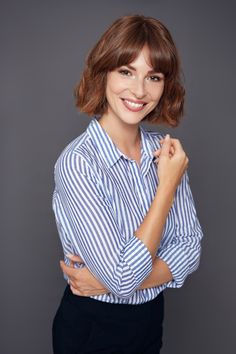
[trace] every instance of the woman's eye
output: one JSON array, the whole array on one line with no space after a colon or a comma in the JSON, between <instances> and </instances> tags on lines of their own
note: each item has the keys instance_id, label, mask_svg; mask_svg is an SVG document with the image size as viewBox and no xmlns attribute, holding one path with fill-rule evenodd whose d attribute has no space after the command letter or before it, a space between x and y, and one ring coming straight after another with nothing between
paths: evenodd
<instances>
[{"instance_id":1,"label":"woman's eye","mask_svg":"<svg viewBox=\"0 0 236 354\"><path fill-rule=\"evenodd\" d=\"M156 82L158 82L162 80L163 79L159 76L150 76L150 80Z\"/></svg>"},{"instance_id":2,"label":"woman's eye","mask_svg":"<svg viewBox=\"0 0 236 354\"><path fill-rule=\"evenodd\" d=\"M119 73L122 75L127 76L132 73L129 72L131 71L129 71L125 69L121 69L123 70L119 70Z\"/></svg>"}]
</instances>

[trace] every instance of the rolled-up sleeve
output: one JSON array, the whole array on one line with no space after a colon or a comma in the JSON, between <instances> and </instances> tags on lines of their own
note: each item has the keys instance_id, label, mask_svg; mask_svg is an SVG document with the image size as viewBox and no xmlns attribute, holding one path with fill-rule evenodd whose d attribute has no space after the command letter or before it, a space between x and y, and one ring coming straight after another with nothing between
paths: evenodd
<instances>
[{"instance_id":1,"label":"rolled-up sleeve","mask_svg":"<svg viewBox=\"0 0 236 354\"><path fill-rule=\"evenodd\" d=\"M165 247L159 249L157 254L162 260L166 262L173 276L173 280L167 283L166 282L167 287L178 288L182 286L188 275L197 269L200 261L201 249L201 241L203 234L197 215L194 201L189 182L189 177L187 171L186 171L182 178L181 182L176 191L173 209L175 216L175 221L174 236L171 242Z\"/></svg>"},{"instance_id":2,"label":"rolled-up sleeve","mask_svg":"<svg viewBox=\"0 0 236 354\"><path fill-rule=\"evenodd\" d=\"M118 297L125 298L130 297L152 271L152 258L149 251L143 242L134 235L127 236L122 234L115 217L113 208L100 177L95 175L92 169L86 161L79 155L74 152L67 152L56 163L54 172L55 180L55 191L53 208L58 228L62 228L64 236L68 239L71 244L71 250L74 254L78 254L83 260L86 266L97 279L102 282L107 289ZM62 244L68 244L64 239Z\"/></svg>"}]
</instances>

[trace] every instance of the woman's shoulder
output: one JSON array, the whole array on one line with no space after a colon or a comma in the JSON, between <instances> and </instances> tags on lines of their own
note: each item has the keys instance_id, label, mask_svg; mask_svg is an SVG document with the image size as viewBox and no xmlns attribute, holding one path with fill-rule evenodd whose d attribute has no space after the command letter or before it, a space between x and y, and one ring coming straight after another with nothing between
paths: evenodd
<instances>
[{"instance_id":1,"label":"woman's shoulder","mask_svg":"<svg viewBox=\"0 0 236 354\"><path fill-rule=\"evenodd\" d=\"M64 169L68 169L73 168L73 164L76 164L77 166L82 165L86 162L90 163L89 162L91 158L93 148L91 140L86 131L85 131L80 135L78 136L67 144L59 154L55 163L54 169L56 170L57 167L61 168L63 166Z\"/></svg>"}]
</instances>

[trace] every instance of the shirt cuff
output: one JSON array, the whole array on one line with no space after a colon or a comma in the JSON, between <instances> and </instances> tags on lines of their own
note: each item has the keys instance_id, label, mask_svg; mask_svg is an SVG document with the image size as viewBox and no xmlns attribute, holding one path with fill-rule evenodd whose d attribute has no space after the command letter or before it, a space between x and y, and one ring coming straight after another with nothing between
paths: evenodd
<instances>
[{"instance_id":1,"label":"shirt cuff","mask_svg":"<svg viewBox=\"0 0 236 354\"><path fill-rule=\"evenodd\" d=\"M128 266L129 266L133 273L136 281L137 287L144 281L147 276L151 273L152 269L152 258L151 254L145 244L138 238L134 235L130 238L130 239L126 245L126 248L124 254L124 258L123 258Z\"/></svg>"},{"instance_id":2,"label":"shirt cuff","mask_svg":"<svg viewBox=\"0 0 236 354\"><path fill-rule=\"evenodd\" d=\"M157 254L157 256L161 258L168 266L171 273L172 273L173 279L173 280L166 283L166 286L172 288L180 288L183 284L188 274L189 268L189 261L188 257L186 253L181 247L176 245L171 246L164 249L160 249Z\"/></svg>"}]
</instances>

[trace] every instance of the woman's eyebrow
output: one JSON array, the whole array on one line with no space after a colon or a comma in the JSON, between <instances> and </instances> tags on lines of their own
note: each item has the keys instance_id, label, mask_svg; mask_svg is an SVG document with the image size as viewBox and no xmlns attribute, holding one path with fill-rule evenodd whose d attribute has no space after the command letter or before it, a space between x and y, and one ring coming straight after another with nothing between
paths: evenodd
<instances>
[{"instance_id":1,"label":"woman's eyebrow","mask_svg":"<svg viewBox=\"0 0 236 354\"><path fill-rule=\"evenodd\" d=\"M125 65L123 65L134 71L136 71L136 68L129 64ZM150 70L149 72L148 70L148 74L153 74L158 73L158 72L154 70Z\"/></svg>"}]
</instances>

